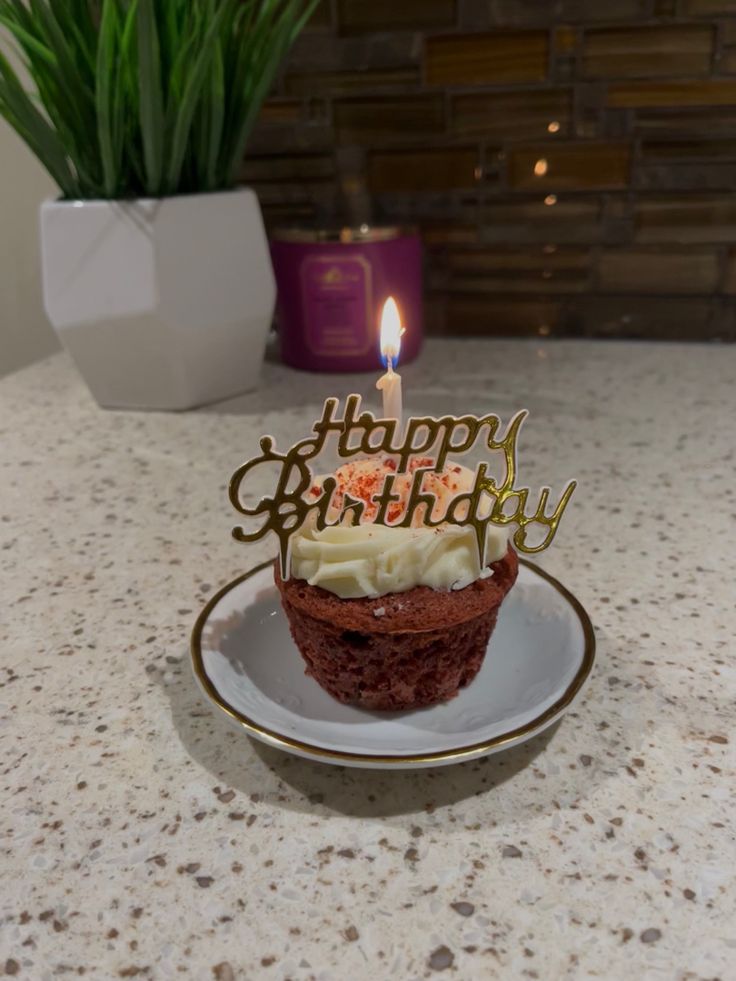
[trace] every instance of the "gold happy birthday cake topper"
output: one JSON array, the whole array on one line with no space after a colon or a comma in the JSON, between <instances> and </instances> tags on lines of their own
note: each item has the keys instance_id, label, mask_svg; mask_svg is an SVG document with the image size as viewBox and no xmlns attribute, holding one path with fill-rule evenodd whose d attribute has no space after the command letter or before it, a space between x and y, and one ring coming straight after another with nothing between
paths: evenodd
<instances>
[{"instance_id":1,"label":"gold happy birthday cake topper","mask_svg":"<svg viewBox=\"0 0 736 981\"><path fill-rule=\"evenodd\" d=\"M329 436L337 436L339 458L383 456L396 460L396 470L387 470L381 491L370 498L377 511L370 523L389 527L410 528L417 513L426 528L444 524L473 527L482 566L487 525L518 525L511 539L519 551L536 554L551 545L561 517L577 484L570 480L551 513L546 513L551 489L542 487L535 510L527 511L529 488L516 487L518 434L527 415L526 409L516 413L500 437L501 420L495 415L475 416L409 417L403 438L396 419L377 419L371 412L361 410L361 397L355 394L347 397L342 418L336 415L340 402L334 398L326 399L321 418L313 423L312 435L292 445L286 453L276 451L274 438L265 435L260 439L261 454L243 463L234 473L229 484L229 498L237 511L250 519L265 515L264 523L252 533L241 526L233 529L233 537L242 542L258 541L272 531L278 538L281 578L289 577L290 537L313 515L316 531L347 522L359 524L368 503L345 493L338 513L330 506L338 481L330 475L321 483L317 496L306 497L315 477L308 465L324 448ZM488 474L488 463L478 464L472 489L455 495L449 502L444 515L434 520L436 496L421 489L426 472L442 473L450 455L466 454L483 435L488 451L502 453L504 476L500 482ZM281 465L275 492L250 508L243 502L241 494L245 478L261 465ZM390 506L403 500L392 491L396 475L406 473L411 459L430 454L434 464L413 470L407 502L400 518L391 522L387 518ZM545 530L544 538L536 545L527 545L527 530L531 525Z\"/></svg>"}]
</instances>

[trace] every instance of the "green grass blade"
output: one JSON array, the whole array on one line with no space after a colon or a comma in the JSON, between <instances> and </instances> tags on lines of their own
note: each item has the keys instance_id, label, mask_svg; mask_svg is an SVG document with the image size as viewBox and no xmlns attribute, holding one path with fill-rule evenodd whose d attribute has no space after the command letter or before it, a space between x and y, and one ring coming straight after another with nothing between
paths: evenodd
<instances>
[{"instance_id":1,"label":"green grass blade","mask_svg":"<svg viewBox=\"0 0 736 981\"><path fill-rule=\"evenodd\" d=\"M132 40L136 23L138 0L133 0L129 4L125 17L121 33L120 54L122 59L127 60L132 50Z\"/></svg>"},{"instance_id":2,"label":"green grass blade","mask_svg":"<svg viewBox=\"0 0 736 981\"><path fill-rule=\"evenodd\" d=\"M209 141L211 104L209 96L216 55L220 45L221 39L219 35L213 40L213 53L202 86L202 95L198 102L192 122L190 141L190 151L191 157L190 176L197 186L205 190L206 172ZM203 28L207 21L211 19L215 12L215 0L197 0L200 11L197 38L201 37Z\"/></svg>"},{"instance_id":3,"label":"green grass blade","mask_svg":"<svg viewBox=\"0 0 736 981\"><path fill-rule=\"evenodd\" d=\"M217 167L222 140L225 114L225 87L222 48L218 46L214 56L213 69L211 74L209 98L209 136L205 176L205 186L207 190L214 189L217 183Z\"/></svg>"},{"instance_id":4,"label":"green grass blade","mask_svg":"<svg viewBox=\"0 0 736 981\"><path fill-rule=\"evenodd\" d=\"M184 30L184 23L189 12L188 7L190 3L196 8L198 0L166 0L166 2L160 3L156 6L157 20L162 55L162 77L168 81L171 76L175 59L181 48L181 41ZM168 88L165 94L168 98Z\"/></svg>"},{"instance_id":5,"label":"green grass blade","mask_svg":"<svg viewBox=\"0 0 736 981\"><path fill-rule=\"evenodd\" d=\"M79 196L79 185L69 168L64 166L57 168L53 155L47 153L47 149L42 142L38 141L33 133L26 128L24 123L4 100L0 90L0 114L21 138L58 186L64 198L73 198Z\"/></svg>"},{"instance_id":6,"label":"green grass blade","mask_svg":"<svg viewBox=\"0 0 736 981\"><path fill-rule=\"evenodd\" d=\"M0 11L0 22L14 37L27 56L34 55L51 67L58 68L57 58L49 48L35 37L16 21Z\"/></svg>"},{"instance_id":7,"label":"green grass blade","mask_svg":"<svg viewBox=\"0 0 736 981\"><path fill-rule=\"evenodd\" d=\"M60 72L63 76L67 98L76 102L78 111L82 113L86 124L91 128L94 124L94 95L92 90L83 83L72 49L51 8L45 0L31 0L31 12L36 19L39 30L43 32L46 42L56 56Z\"/></svg>"},{"instance_id":8,"label":"green grass blade","mask_svg":"<svg viewBox=\"0 0 736 981\"><path fill-rule=\"evenodd\" d=\"M221 159L221 179L229 183L228 173L235 146L239 138L239 132L243 117L247 110L258 64L258 51L268 50L266 39L270 19L264 14L264 4L252 2L241 8L236 19L229 56L227 60L228 72L226 79L226 89L228 96L225 124L225 136Z\"/></svg>"},{"instance_id":9,"label":"green grass blade","mask_svg":"<svg viewBox=\"0 0 736 981\"><path fill-rule=\"evenodd\" d=\"M309 0L302 15L292 23L288 45L291 46L307 24L315 10L320 0ZM299 0L298 5L301 5L301 0Z\"/></svg>"},{"instance_id":10,"label":"green grass blade","mask_svg":"<svg viewBox=\"0 0 736 981\"><path fill-rule=\"evenodd\" d=\"M126 160L131 153L135 137L132 128L132 120L136 118L137 104L135 97L136 88L133 76L134 70L134 32L137 7L137 0L132 0L121 22L116 64L112 114L113 118L113 138L114 156L119 175L119 192L132 183Z\"/></svg>"},{"instance_id":11,"label":"green grass blade","mask_svg":"<svg viewBox=\"0 0 736 981\"><path fill-rule=\"evenodd\" d=\"M117 171L114 129L113 102L115 87L117 38L119 29L117 8L114 0L103 0L97 55L96 84L97 129L102 166L105 195L110 199L115 196L119 180Z\"/></svg>"},{"instance_id":12,"label":"green grass blade","mask_svg":"<svg viewBox=\"0 0 736 981\"><path fill-rule=\"evenodd\" d=\"M259 112L284 58L296 37L298 32L310 17L319 0L309 0L300 17L295 16L302 5L301 0L297 0L286 5L274 24L270 16L272 9L267 11L269 17L267 22L268 44L257 44L254 50L255 58L249 63L246 75L253 84L249 87L247 103L238 114L238 124L234 130L234 138L230 144L225 162L224 177L227 187L236 183L246 146Z\"/></svg>"},{"instance_id":13,"label":"green grass blade","mask_svg":"<svg viewBox=\"0 0 736 981\"><path fill-rule=\"evenodd\" d=\"M0 0L0 24L27 66L32 82L26 92L6 58L0 64L0 111L41 160L67 196L156 196L230 186L237 178L243 154L263 101L289 48L313 12L318 0Z\"/></svg>"},{"instance_id":14,"label":"green grass blade","mask_svg":"<svg viewBox=\"0 0 736 981\"><path fill-rule=\"evenodd\" d=\"M98 192L101 181L101 169L96 130L96 113L94 101L94 72L85 79L77 64L77 57L73 32L69 30L66 20L62 21L66 30L62 30L47 0L32 0L29 13L21 14L17 3L13 3L13 14L26 25L35 38L52 52L55 62L54 66L43 59L31 48L25 50L28 61L28 67L47 115L69 159L74 161L74 167L81 187L94 187Z\"/></svg>"},{"instance_id":15,"label":"green grass blade","mask_svg":"<svg viewBox=\"0 0 736 981\"><path fill-rule=\"evenodd\" d=\"M98 14L101 0L94 0L94 4L86 0L47 0L64 34L70 41L69 48L84 84L94 91L95 81L96 53L99 19L94 20L92 16L93 6Z\"/></svg>"},{"instance_id":16,"label":"green grass blade","mask_svg":"<svg viewBox=\"0 0 736 981\"><path fill-rule=\"evenodd\" d=\"M146 176L145 192L155 197L161 193L163 173L163 156L164 114L159 39L152 0L140 0L137 13L139 105L141 136Z\"/></svg>"},{"instance_id":17,"label":"green grass blade","mask_svg":"<svg viewBox=\"0 0 736 981\"><path fill-rule=\"evenodd\" d=\"M77 59L80 64L80 70L93 82L96 65L95 51L94 46L90 44L89 40L83 33L76 22L70 22L66 26L69 31L72 38L78 55Z\"/></svg>"},{"instance_id":18,"label":"green grass blade","mask_svg":"<svg viewBox=\"0 0 736 981\"><path fill-rule=\"evenodd\" d=\"M125 97L130 116L128 121L131 126L138 121L138 67L136 57L136 46L137 38L136 33L138 0L133 0L128 9L121 33L119 63L119 83L121 90Z\"/></svg>"},{"instance_id":19,"label":"green grass blade","mask_svg":"<svg viewBox=\"0 0 736 981\"><path fill-rule=\"evenodd\" d=\"M22 0L3 0L0 3L0 8L6 16L12 19L29 33L34 33L35 27L34 21L29 11Z\"/></svg>"},{"instance_id":20,"label":"green grass blade","mask_svg":"<svg viewBox=\"0 0 736 981\"><path fill-rule=\"evenodd\" d=\"M172 109L176 114L172 137L167 174L166 187L168 193L173 193L178 184L183 165L193 117L202 92L203 83L213 55L213 43L230 9L237 0L224 0L204 32L196 59L192 63L180 104Z\"/></svg>"},{"instance_id":21,"label":"green grass blade","mask_svg":"<svg viewBox=\"0 0 736 981\"><path fill-rule=\"evenodd\" d=\"M0 51L0 101L2 102L4 115L29 145L44 166L58 184L64 194L68 196L73 195L78 189L78 183L69 163L63 146L56 132L49 124L23 89L13 69L4 55Z\"/></svg>"}]
</instances>

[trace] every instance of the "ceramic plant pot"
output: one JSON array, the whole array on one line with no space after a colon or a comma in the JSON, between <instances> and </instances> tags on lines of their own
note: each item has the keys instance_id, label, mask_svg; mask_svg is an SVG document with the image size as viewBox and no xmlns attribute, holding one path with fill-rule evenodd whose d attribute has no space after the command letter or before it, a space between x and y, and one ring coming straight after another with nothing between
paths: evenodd
<instances>
[{"instance_id":1,"label":"ceramic plant pot","mask_svg":"<svg viewBox=\"0 0 736 981\"><path fill-rule=\"evenodd\" d=\"M254 192L245 188L218 193L126 201L47 201L40 208L44 306L51 322L100 406L135 409L184 409L219 400L256 387L275 302L275 283L260 208Z\"/></svg>"}]
</instances>

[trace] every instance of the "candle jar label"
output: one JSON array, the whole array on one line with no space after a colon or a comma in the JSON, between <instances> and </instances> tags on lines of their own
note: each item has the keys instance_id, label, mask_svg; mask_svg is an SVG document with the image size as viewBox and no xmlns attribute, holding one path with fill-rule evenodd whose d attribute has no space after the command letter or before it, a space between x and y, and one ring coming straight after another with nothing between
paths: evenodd
<instances>
[{"instance_id":1,"label":"candle jar label","mask_svg":"<svg viewBox=\"0 0 736 981\"><path fill-rule=\"evenodd\" d=\"M308 346L314 354L325 356L356 355L366 354L376 342L372 311L371 266L363 256L323 255L305 257L301 269L302 301Z\"/></svg>"}]
</instances>

